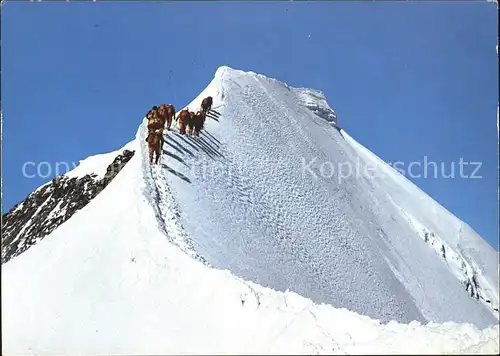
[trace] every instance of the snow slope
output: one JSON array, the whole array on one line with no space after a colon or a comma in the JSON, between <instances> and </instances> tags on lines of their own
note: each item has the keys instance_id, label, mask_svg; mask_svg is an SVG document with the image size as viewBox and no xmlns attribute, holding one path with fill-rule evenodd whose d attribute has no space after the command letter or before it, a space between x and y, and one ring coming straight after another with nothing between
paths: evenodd
<instances>
[{"instance_id":1,"label":"snow slope","mask_svg":"<svg viewBox=\"0 0 500 356\"><path fill-rule=\"evenodd\" d=\"M375 167L384 173L372 178L371 182L376 185L375 192L384 192L389 195L389 200L399 212L402 218L406 219L414 228L422 239L427 242L438 255L446 255L443 261L457 278L465 285L469 282L472 295L490 303L493 308L498 310L499 300L498 292L499 270L499 255L491 246L466 224L456 217L403 176L379 158L362 146L342 130L343 135L364 161L363 165Z\"/></svg>"},{"instance_id":2,"label":"snow slope","mask_svg":"<svg viewBox=\"0 0 500 356\"><path fill-rule=\"evenodd\" d=\"M412 342L412 353L498 352L498 326L480 330L471 325L458 325L453 323L421 325L415 321L407 325L392 322L386 325L344 309L336 309L328 305L319 305L292 292L281 293L238 278L229 272L210 268L190 257L165 239L165 235L175 237L183 234L182 227L170 224L165 231L158 229L156 203L158 197L145 158L145 147L141 147L142 155L135 155L105 190L43 241L4 265L2 269L3 292L2 297L3 355L113 354L228 353L236 354L279 353L325 354L408 353L408 343ZM143 133L141 128L136 144L140 146ZM174 199L170 194L164 201Z\"/></svg>"},{"instance_id":3,"label":"snow slope","mask_svg":"<svg viewBox=\"0 0 500 356\"><path fill-rule=\"evenodd\" d=\"M469 296L453 268L421 237L415 221L429 228L486 281L492 281L488 247L474 240L481 239L465 227L455 245L450 239L452 230L445 223L436 227L430 217L416 209L406 211L414 220L402 219L403 199L415 199L407 204L431 204L409 195L397 196L396 183L382 186L384 181L348 176L339 183L336 177L302 177L301 159L318 157L312 167L317 174L319 164L329 159L334 163L352 161L366 152L335 125L335 115L321 93L307 89L294 89L270 78L221 67L208 87L188 107L195 109L205 95L213 94L217 120L210 118L200 139L168 134L161 166L148 167L144 121L139 128L136 139L125 147L137 153L101 193L38 244L2 266L3 354L62 354L269 353L341 354L386 353L498 353L498 321L489 306ZM85 172L91 171L100 158L85 163ZM480 284L482 293L487 289L499 300L492 283L491 290ZM409 189L408 182L399 181L401 188ZM445 222L449 213L439 210Z\"/></svg>"},{"instance_id":4,"label":"snow slope","mask_svg":"<svg viewBox=\"0 0 500 356\"><path fill-rule=\"evenodd\" d=\"M208 120L206 132L199 140L168 134L167 149L178 157L165 157L158 181L160 190L170 188L181 211L181 220L196 251L215 267L230 270L240 277L282 291L289 289L313 300L352 310L386 322L393 320L401 321L470 322L482 327L498 322L498 273L498 254L480 237L448 212L440 208L402 176L395 178L379 163L378 172L381 179L368 179L363 173L347 175L348 163L354 169L373 158L360 159L367 151L335 126L335 113L329 107L322 93L309 89L295 88L258 74L220 67L210 85L187 107L196 109L206 95L213 95L215 108L220 114L219 121ZM478 276L482 300L472 299L464 284L474 274ZM445 244L447 260L443 259L423 238L424 230L434 234L438 248Z\"/></svg>"},{"instance_id":5,"label":"snow slope","mask_svg":"<svg viewBox=\"0 0 500 356\"><path fill-rule=\"evenodd\" d=\"M15 257L39 242L72 216L77 211L88 203L95 196L100 193L119 171L120 169L134 153L124 149L123 153L113 152L93 156L83 161L71 171L56 177L31 193L22 201L2 216L2 246L1 250L2 264Z\"/></svg>"}]
</instances>

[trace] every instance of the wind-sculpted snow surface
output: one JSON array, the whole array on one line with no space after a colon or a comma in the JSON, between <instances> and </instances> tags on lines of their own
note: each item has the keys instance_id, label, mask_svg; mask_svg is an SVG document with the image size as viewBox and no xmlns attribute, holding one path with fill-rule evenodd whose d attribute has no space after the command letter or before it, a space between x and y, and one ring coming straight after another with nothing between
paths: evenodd
<instances>
[{"instance_id":1,"label":"wind-sculpted snow surface","mask_svg":"<svg viewBox=\"0 0 500 356\"><path fill-rule=\"evenodd\" d=\"M394 195L389 184L379 187L378 182L355 172L347 175L348 167L355 168L361 154L331 123L334 113L329 107L323 94L310 89L296 89L258 74L222 67L217 72L214 80L188 107L195 110L204 96L214 96L215 119L208 119L206 130L198 140L169 133L166 149L179 157L165 157L162 164L169 167L161 172L181 210L181 220L196 247L196 251L215 267L229 270L241 277L281 291L290 290L318 302L346 308L385 322L392 320L400 321L470 322L482 327L498 323L493 309L470 297L465 284L421 237L422 232L416 228L393 200L404 201L406 205L420 204L423 212L428 206L410 193ZM495 253L487 244L478 242L478 249L490 257ZM434 229L441 234L457 235L455 230ZM492 282L490 291L499 285ZM498 305L496 296L491 300ZM179 179L179 174L188 179Z\"/></svg>"},{"instance_id":2,"label":"wind-sculpted snow surface","mask_svg":"<svg viewBox=\"0 0 500 356\"><path fill-rule=\"evenodd\" d=\"M471 325L459 325L452 323L422 325L414 321L408 325L392 322L383 326L377 321L344 309L336 309L328 305L319 305L290 291L281 293L238 278L228 271L209 268L179 249L172 241L179 245L187 236L182 226L173 219L160 225L157 220L166 218L158 207L174 198L167 192L159 196L154 178L156 168L150 169L146 161L146 155L136 154L110 184L86 206L41 242L2 266L2 352L7 355L188 354L317 354L456 353L466 350L471 353L498 353L498 326L480 330ZM144 153L143 132L141 127L137 139L130 149Z\"/></svg>"}]
</instances>

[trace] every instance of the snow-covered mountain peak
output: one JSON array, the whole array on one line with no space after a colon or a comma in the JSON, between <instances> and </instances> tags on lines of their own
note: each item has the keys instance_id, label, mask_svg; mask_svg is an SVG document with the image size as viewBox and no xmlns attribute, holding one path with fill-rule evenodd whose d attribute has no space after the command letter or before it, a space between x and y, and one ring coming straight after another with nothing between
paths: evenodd
<instances>
[{"instance_id":1,"label":"snow-covered mountain peak","mask_svg":"<svg viewBox=\"0 0 500 356\"><path fill-rule=\"evenodd\" d=\"M295 97L296 104L307 108L320 117L335 124L337 116L335 112L329 105L326 96L322 91L309 88L298 88L292 87L282 81L251 71L245 71L232 68L228 66L221 66L216 71L214 78L214 83L212 86L220 88L224 86L228 86L232 84L238 85L241 87L248 86L260 81L269 85L279 87L284 90L290 91Z\"/></svg>"},{"instance_id":2,"label":"snow-covered mountain peak","mask_svg":"<svg viewBox=\"0 0 500 356\"><path fill-rule=\"evenodd\" d=\"M221 78L227 73L234 73L232 74L241 73L245 73L244 71L236 69L234 69L226 65L222 65L218 67L214 75L214 78Z\"/></svg>"},{"instance_id":3,"label":"snow-covered mountain peak","mask_svg":"<svg viewBox=\"0 0 500 356\"><path fill-rule=\"evenodd\" d=\"M498 352L498 254L476 234L336 125L336 116L321 91L294 87L265 76L221 66L208 86L186 106L197 111L204 97L211 95L215 100L200 137L185 137L175 130L165 135L164 151L159 165L149 165L145 119L139 126L135 140L114 155L97 156L84 161L68 176L39 190L41 195L23 201L23 213L11 217L9 238L1 238L17 252L2 266L3 344L5 354L85 354L246 353L408 353L408 344L414 344L412 352ZM76 200L76 208L49 231L44 221L51 210L59 211L83 186L91 192ZM16 250L18 235L28 240L40 231L49 232L29 249ZM372 178L361 172L344 173L340 167L373 164L377 174ZM28 218L32 215L41 217L34 225Z\"/></svg>"},{"instance_id":4,"label":"snow-covered mountain peak","mask_svg":"<svg viewBox=\"0 0 500 356\"><path fill-rule=\"evenodd\" d=\"M335 115L322 92L306 88L294 88L276 79L223 66L218 69L212 81L188 107L197 108L205 96L212 95L216 114L208 120L202 153L181 161L173 161L167 166L188 178L198 188L186 191L179 180L166 178L177 199L196 216L196 220L185 219L184 223L198 246L196 250L215 266L233 271L244 278L281 290L291 289L316 301L342 306L384 321L397 320L469 321L484 325L498 319L498 296L497 279L498 253L467 226L405 178L335 125ZM343 176L345 167L360 165L376 166L375 178L357 171ZM466 308L478 313L458 316L457 309ZM372 286L374 277L378 281L373 290L360 290L358 285ZM344 286L341 293L332 280ZM412 298L401 298L401 293L408 293ZM415 280L426 287L416 288ZM477 310L471 303L483 306ZM427 267L421 268L425 259Z\"/></svg>"}]
</instances>

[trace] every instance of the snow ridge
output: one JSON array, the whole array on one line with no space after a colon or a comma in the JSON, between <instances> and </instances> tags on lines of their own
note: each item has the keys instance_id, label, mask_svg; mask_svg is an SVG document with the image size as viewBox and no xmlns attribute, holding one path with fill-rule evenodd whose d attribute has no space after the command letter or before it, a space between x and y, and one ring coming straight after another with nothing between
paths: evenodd
<instances>
[{"instance_id":1,"label":"snow ridge","mask_svg":"<svg viewBox=\"0 0 500 356\"><path fill-rule=\"evenodd\" d=\"M80 162L81 164L72 171L56 177L29 194L26 199L14 207L2 217L2 249L1 254L2 264L17 256L39 242L57 228L102 191L128 161L135 152L124 150L122 154L110 153L99 155Z\"/></svg>"},{"instance_id":2,"label":"snow ridge","mask_svg":"<svg viewBox=\"0 0 500 356\"><path fill-rule=\"evenodd\" d=\"M155 214L160 228L167 237L169 241L178 247L184 252L190 256L207 264L203 257L196 252L192 242L179 220L180 214L178 206L176 205L169 188L162 177L158 172L158 166L151 166L148 161L148 149L145 141L147 130L147 121L145 118L138 131L138 141L140 145L142 161L142 170L144 174L144 178L147 183L147 189L145 194L149 199L156 212Z\"/></svg>"}]
</instances>

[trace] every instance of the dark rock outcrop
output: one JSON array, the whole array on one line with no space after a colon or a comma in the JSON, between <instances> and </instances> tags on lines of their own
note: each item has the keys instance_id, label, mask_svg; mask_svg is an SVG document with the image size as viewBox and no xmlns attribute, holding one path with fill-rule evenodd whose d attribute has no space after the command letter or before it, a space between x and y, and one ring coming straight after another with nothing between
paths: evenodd
<instances>
[{"instance_id":1,"label":"dark rock outcrop","mask_svg":"<svg viewBox=\"0 0 500 356\"><path fill-rule=\"evenodd\" d=\"M125 165L134 155L134 151L124 150L122 154L117 156L113 161L108 167L103 179L102 179L101 183L105 186L111 182L114 177L118 174Z\"/></svg>"},{"instance_id":2,"label":"dark rock outcrop","mask_svg":"<svg viewBox=\"0 0 500 356\"><path fill-rule=\"evenodd\" d=\"M133 156L135 151L124 150L108 167L104 176L101 180L95 173L78 178L69 178L63 175L57 177L41 188L29 194L24 201L16 205L8 212L2 216L2 240L1 254L2 264L17 256L41 240L70 218L75 213L84 207L107 186Z\"/></svg>"}]
</instances>

